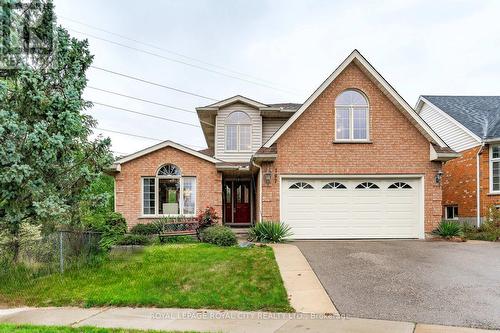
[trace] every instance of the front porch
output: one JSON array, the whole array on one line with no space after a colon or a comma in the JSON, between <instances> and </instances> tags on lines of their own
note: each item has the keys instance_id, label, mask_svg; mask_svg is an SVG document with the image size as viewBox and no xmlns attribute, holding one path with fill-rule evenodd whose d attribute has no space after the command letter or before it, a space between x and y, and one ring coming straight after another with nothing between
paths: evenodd
<instances>
[{"instance_id":1,"label":"front porch","mask_svg":"<svg viewBox=\"0 0 500 333\"><path fill-rule=\"evenodd\" d=\"M256 213L255 214L256 200L256 182L258 170L251 169L249 165L226 165L222 169L219 164L218 169L223 172L222 183L222 220L223 224L232 228L243 229L247 229L254 225Z\"/></svg>"}]
</instances>

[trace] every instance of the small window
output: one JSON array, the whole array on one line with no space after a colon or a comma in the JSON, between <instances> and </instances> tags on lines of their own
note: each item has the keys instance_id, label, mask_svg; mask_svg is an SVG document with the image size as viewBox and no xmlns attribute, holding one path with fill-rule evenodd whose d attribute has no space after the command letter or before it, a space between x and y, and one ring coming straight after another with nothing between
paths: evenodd
<instances>
[{"instance_id":1,"label":"small window","mask_svg":"<svg viewBox=\"0 0 500 333\"><path fill-rule=\"evenodd\" d=\"M308 183L304 182L298 182L293 184L288 188L291 189L313 189L313 186Z\"/></svg>"},{"instance_id":2,"label":"small window","mask_svg":"<svg viewBox=\"0 0 500 333\"><path fill-rule=\"evenodd\" d=\"M252 133L251 128L251 120L249 116L244 112L240 111L235 111L228 116L225 121L225 146L227 151L251 151L251 137Z\"/></svg>"},{"instance_id":3,"label":"small window","mask_svg":"<svg viewBox=\"0 0 500 333\"><path fill-rule=\"evenodd\" d=\"M374 183L370 182L365 182L358 184L356 187L356 189L379 189L379 186Z\"/></svg>"},{"instance_id":4,"label":"small window","mask_svg":"<svg viewBox=\"0 0 500 333\"><path fill-rule=\"evenodd\" d=\"M450 220L454 220L458 219L458 205L454 205L452 206L445 206L445 219Z\"/></svg>"},{"instance_id":5,"label":"small window","mask_svg":"<svg viewBox=\"0 0 500 333\"><path fill-rule=\"evenodd\" d=\"M408 184L404 182L397 182L392 184L387 188L390 189L412 189L412 187Z\"/></svg>"},{"instance_id":6,"label":"small window","mask_svg":"<svg viewBox=\"0 0 500 333\"><path fill-rule=\"evenodd\" d=\"M323 187L323 189L346 189L346 186L344 184L337 182L330 182L332 183L325 184Z\"/></svg>"},{"instance_id":7,"label":"small window","mask_svg":"<svg viewBox=\"0 0 500 333\"><path fill-rule=\"evenodd\" d=\"M367 100L363 94L355 90L350 89L342 92L335 100L335 140L340 141L367 141L369 137L369 108Z\"/></svg>"}]
</instances>

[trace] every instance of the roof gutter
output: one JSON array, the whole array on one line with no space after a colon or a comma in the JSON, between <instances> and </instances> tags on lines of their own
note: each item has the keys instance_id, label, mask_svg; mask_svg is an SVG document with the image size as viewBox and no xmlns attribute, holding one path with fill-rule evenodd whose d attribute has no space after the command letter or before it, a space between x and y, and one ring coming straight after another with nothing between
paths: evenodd
<instances>
[{"instance_id":1,"label":"roof gutter","mask_svg":"<svg viewBox=\"0 0 500 333\"><path fill-rule=\"evenodd\" d=\"M480 206L481 202L480 197L480 156L483 151L485 146L485 142L483 141L476 155L476 213L477 211L476 218L476 226L479 228L481 224L481 211Z\"/></svg>"}]
</instances>

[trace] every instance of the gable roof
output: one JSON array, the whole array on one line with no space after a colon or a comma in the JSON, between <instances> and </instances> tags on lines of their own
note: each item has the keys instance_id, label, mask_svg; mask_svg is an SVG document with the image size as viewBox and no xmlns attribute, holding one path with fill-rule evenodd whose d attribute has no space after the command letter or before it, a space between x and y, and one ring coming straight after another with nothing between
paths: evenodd
<instances>
[{"instance_id":1,"label":"gable roof","mask_svg":"<svg viewBox=\"0 0 500 333\"><path fill-rule=\"evenodd\" d=\"M194 156L207 161L214 163L221 162L213 157L207 155L205 151L201 152L202 151L197 151L185 146L169 140L167 140L153 146L144 149L116 160L113 165L115 170L120 171L119 165L138 158L145 155L166 147L171 147L177 149Z\"/></svg>"},{"instance_id":2,"label":"gable roof","mask_svg":"<svg viewBox=\"0 0 500 333\"><path fill-rule=\"evenodd\" d=\"M335 70L313 93L290 118L263 146L267 148L274 144L277 140L300 116L313 102L337 77L349 64L353 62L361 68L377 85L386 95L405 115L412 123L429 141L442 147L447 147L447 145L413 109L395 90L375 69L361 54L358 50L354 50Z\"/></svg>"},{"instance_id":3,"label":"gable roof","mask_svg":"<svg viewBox=\"0 0 500 333\"><path fill-rule=\"evenodd\" d=\"M215 108L220 108L234 103L239 102L258 108L264 107L268 107L268 105L259 102L246 97L241 95L236 95L231 97L214 103L206 106L204 107L196 108L199 109L203 109L208 108L206 109Z\"/></svg>"},{"instance_id":4,"label":"gable roof","mask_svg":"<svg viewBox=\"0 0 500 333\"><path fill-rule=\"evenodd\" d=\"M423 95L421 97L431 103L456 121L481 140L500 138L500 96L447 96Z\"/></svg>"}]
</instances>

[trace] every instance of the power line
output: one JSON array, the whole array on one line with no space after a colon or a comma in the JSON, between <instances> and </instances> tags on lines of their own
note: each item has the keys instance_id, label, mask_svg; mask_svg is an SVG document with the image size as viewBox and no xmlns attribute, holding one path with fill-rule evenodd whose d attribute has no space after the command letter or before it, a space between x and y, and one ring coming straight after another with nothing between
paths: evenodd
<instances>
[{"instance_id":1,"label":"power line","mask_svg":"<svg viewBox=\"0 0 500 333\"><path fill-rule=\"evenodd\" d=\"M194 124L176 120L173 119L160 116L153 115L132 110L107 104L94 101L90 101L94 104L122 111L140 115L149 117L166 121L182 124L188 126L199 128L201 126Z\"/></svg>"},{"instance_id":2,"label":"power line","mask_svg":"<svg viewBox=\"0 0 500 333\"><path fill-rule=\"evenodd\" d=\"M201 66L193 64L180 60L167 57L159 54L134 47L121 43L97 36L70 28L66 28L69 30L81 34L85 35L89 37L109 43L125 48L129 49L146 54L157 57L161 59L185 65L191 67L199 69L205 71L217 74L230 78L261 86L283 92L290 94L295 94L289 91L266 84L260 83L255 81L242 78L211 69Z\"/></svg>"},{"instance_id":3,"label":"power line","mask_svg":"<svg viewBox=\"0 0 500 333\"><path fill-rule=\"evenodd\" d=\"M116 92L104 89L91 86L87 86L87 88L111 94L131 99L148 103L173 109L185 112L193 113L197 113L195 111L178 107L173 106L161 103L148 100Z\"/></svg>"},{"instance_id":4,"label":"power line","mask_svg":"<svg viewBox=\"0 0 500 333\"><path fill-rule=\"evenodd\" d=\"M113 74L119 76L134 80L152 85L167 89L178 92L205 99L215 101L219 101L216 99L212 98L194 93L176 88L168 86L151 81L118 72L103 68L92 65L90 67L98 70Z\"/></svg>"},{"instance_id":5,"label":"power line","mask_svg":"<svg viewBox=\"0 0 500 333\"><path fill-rule=\"evenodd\" d=\"M214 64L189 56L149 43L146 43L137 39L136 39L104 29L76 20L62 16L58 17L72 22L88 27L92 29L100 31L140 44L163 51L183 58L195 61L199 63L207 65L212 67L217 68L240 75L244 76L258 80L262 82L266 82L271 84L275 84L277 83L267 80L248 74L230 69L230 68Z\"/></svg>"},{"instance_id":6,"label":"power line","mask_svg":"<svg viewBox=\"0 0 500 333\"><path fill-rule=\"evenodd\" d=\"M114 133L123 135L128 136L139 138L156 141L162 142L163 141L168 141L165 139L163 139L145 136L130 133L126 132L113 130L109 129L99 128L101 127L95 127L95 129L106 132ZM201 146L189 144L184 144L182 145L200 148L206 148L203 146Z\"/></svg>"}]
</instances>

